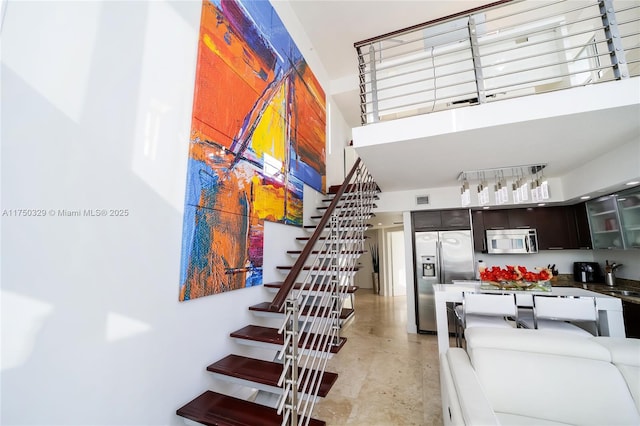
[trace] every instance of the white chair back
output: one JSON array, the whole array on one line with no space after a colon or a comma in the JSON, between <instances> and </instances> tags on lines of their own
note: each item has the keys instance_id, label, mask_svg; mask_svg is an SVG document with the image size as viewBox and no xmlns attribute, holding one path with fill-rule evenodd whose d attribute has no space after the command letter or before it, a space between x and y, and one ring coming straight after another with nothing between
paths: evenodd
<instances>
[{"instance_id":1,"label":"white chair back","mask_svg":"<svg viewBox=\"0 0 640 426\"><path fill-rule=\"evenodd\" d=\"M470 314L477 315L500 316L517 316L517 308L515 294L499 294L477 293L471 293L465 292L463 295L463 311L465 315Z\"/></svg>"},{"instance_id":2,"label":"white chair back","mask_svg":"<svg viewBox=\"0 0 640 426\"><path fill-rule=\"evenodd\" d=\"M539 319L543 318L547 319L573 321L597 321L598 315L594 297L566 297L554 296L534 295L533 301L534 307L534 315Z\"/></svg>"}]
</instances>

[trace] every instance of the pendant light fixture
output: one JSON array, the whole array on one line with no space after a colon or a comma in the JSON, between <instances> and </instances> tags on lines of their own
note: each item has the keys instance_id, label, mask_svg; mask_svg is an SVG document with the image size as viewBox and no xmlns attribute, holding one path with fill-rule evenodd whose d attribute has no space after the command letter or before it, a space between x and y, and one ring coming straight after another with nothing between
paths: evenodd
<instances>
[{"instance_id":1,"label":"pendant light fixture","mask_svg":"<svg viewBox=\"0 0 640 426\"><path fill-rule=\"evenodd\" d=\"M493 187L493 197L495 205L503 205L509 203L519 204L531 202L536 203L550 198L548 181L542 172L547 164L534 164L509 167L459 172L458 180L462 182L460 188L461 206L466 207L471 205L471 196L470 185L474 184L476 189L477 205L485 206L490 203L490 188ZM486 176L493 176L493 185L488 184Z\"/></svg>"}]
</instances>

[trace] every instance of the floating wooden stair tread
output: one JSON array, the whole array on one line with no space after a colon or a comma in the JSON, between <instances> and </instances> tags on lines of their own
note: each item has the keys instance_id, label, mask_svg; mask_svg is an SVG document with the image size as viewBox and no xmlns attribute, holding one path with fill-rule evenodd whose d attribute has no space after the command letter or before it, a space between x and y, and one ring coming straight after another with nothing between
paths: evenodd
<instances>
[{"instance_id":1,"label":"floating wooden stair tread","mask_svg":"<svg viewBox=\"0 0 640 426\"><path fill-rule=\"evenodd\" d=\"M367 219L369 218L376 217L375 213L371 212L365 215L358 215L353 217L366 217ZM311 219L318 220L322 218L324 216L320 215L315 215L310 217ZM337 214L338 217L350 217L352 216L343 213L341 214Z\"/></svg>"},{"instance_id":2,"label":"floating wooden stair tread","mask_svg":"<svg viewBox=\"0 0 640 426\"><path fill-rule=\"evenodd\" d=\"M249 310L254 311L260 312L283 313L283 309L279 311L271 308L271 302L263 302L249 307ZM350 317L354 313L353 309L343 308L340 314L340 319L344 320ZM305 316L309 316L313 306L304 306L301 310L301 315ZM325 310L328 312L316 312L312 315L320 317L320 316L325 317L329 315L330 313L328 309Z\"/></svg>"},{"instance_id":3,"label":"floating wooden stair tread","mask_svg":"<svg viewBox=\"0 0 640 426\"><path fill-rule=\"evenodd\" d=\"M307 286L306 290L311 291L331 291L330 284L323 284L318 283L312 284ZM263 283L264 287L268 288L272 288L279 289L283 284L283 282L274 282L270 283ZM355 293L359 287L357 286L348 286L345 293L351 294ZM304 283L294 283L294 289L299 290L303 287Z\"/></svg>"},{"instance_id":4,"label":"floating wooden stair tread","mask_svg":"<svg viewBox=\"0 0 640 426\"><path fill-rule=\"evenodd\" d=\"M355 226L357 225L342 226L338 226L339 229L356 229L362 227L367 227L367 228L372 226L372 224L368 223L364 223L360 226L361 225ZM303 229L316 229L318 225L305 225L304 227L303 225ZM329 223L325 226L325 230L326 229L330 228L331 224Z\"/></svg>"},{"instance_id":5,"label":"floating wooden stair tread","mask_svg":"<svg viewBox=\"0 0 640 426\"><path fill-rule=\"evenodd\" d=\"M231 337L236 338L278 345L284 345L284 340L283 335L278 333L278 328L273 328L253 325L249 325L231 333ZM341 337L339 340L338 344L331 346L330 352L334 354L339 352L346 342L347 338ZM311 334L306 347L303 349L317 350L318 342L322 339L318 338L315 347L312 347L310 343L314 341L314 334ZM300 334L299 343L299 347L303 348L302 344L305 342L306 337L309 333L304 332Z\"/></svg>"},{"instance_id":6,"label":"floating wooden stair tread","mask_svg":"<svg viewBox=\"0 0 640 426\"><path fill-rule=\"evenodd\" d=\"M334 208L338 209L345 210L351 209L358 210L363 206L366 206L374 208L377 208L377 205L372 203L363 203L365 204L357 205L351 205L347 206L339 205ZM325 210L330 206L319 206L315 208L318 210Z\"/></svg>"},{"instance_id":7,"label":"floating wooden stair tread","mask_svg":"<svg viewBox=\"0 0 640 426\"><path fill-rule=\"evenodd\" d=\"M237 355L230 355L206 367L208 371L269 386L278 387L278 381L281 375L283 368L283 364L256 359ZM322 378L317 396L325 397L331 388L336 382L338 375L335 373L325 371ZM303 371L299 367L299 391L304 392L309 390L311 382L312 376L307 384L307 389L303 390L303 385L307 376L314 373L307 370Z\"/></svg>"},{"instance_id":8,"label":"floating wooden stair tread","mask_svg":"<svg viewBox=\"0 0 640 426\"><path fill-rule=\"evenodd\" d=\"M345 255L356 254L360 255L365 253L365 251L363 250L345 250L338 253L336 254ZM302 250L289 250L288 249L287 254L294 255L300 255L302 252ZM329 251L325 250L321 251L315 250L310 252L312 253L311 254L317 255L318 254L329 254Z\"/></svg>"},{"instance_id":9,"label":"floating wooden stair tread","mask_svg":"<svg viewBox=\"0 0 640 426\"><path fill-rule=\"evenodd\" d=\"M324 267L317 267L305 266L301 269L309 272L309 270L326 272L331 271L331 268L323 266ZM343 267L339 268L339 271L346 272L355 272L359 270L359 267L355 266L353 267ZM279 270L290 270L294 267L292 266L286 265L288 266L277 266L276 269Z\"/></svg>"},{"instance_id":10,"label":"floating wooden stair tread","mask_svg":"<svg viewBox=\"0 0 640 426\"><path fill-rule=\"evenodd\" d=\"M358 237L352 236L354 237L345 238L341 238L338 240L342 241L349 240L354 240L359 241L363 239L367 239L370 237L366 236ZM306 241L310 240L310 237L296 237L297 242L298 241ZM317 239L319 240L326 240L327 238L326 236L322 236Z\"/></svg>"},{"instance_id":11,"label":"floating wooden stair tread","mask_svg":"<svg viewBox=\"0 0 640 426\"><path fill-rule=\"evenodd\" d=\"M379 196L377 195L372 195L374 196L369 196L366 198L370 199L379 200ZM324 202L331 202L335 199L333 198L325 198L320 201ZM339 199L344 200L348 197L351 197L351 195L346 195L342 194L344 195Z\"/></svg>"},{"instance_id":12,"label":"floating wooden stair tread","mask_svg":"<svg viewBox=\"0 0 640 426\"><path fill-rule=\"evenodd\" d=\"M349 184L344 191L348 193L353 192L357 192L361 189L360 185ZM328 193L331 194L336 194L342 185L333 185L328 188ZM380 189L377 184L373 183L375 186L375 192L381 192Z\"/></svg>"},{"instance_id":13,"label":"floating wooden stair tread","mask_svg":"<svg viewBox=\"0 0 640 426\"><path fill-rule=\"evenodd\" d=\"M282 415L278 415L275 409L244 400L221 394L211 391L206 391L195 399L178 409L176 413L181 416L199 423L209 426L280 426L282 422ZM315 426L326 426L326 422L311 418L309 424Z\"/></svg>"}]
</instances>

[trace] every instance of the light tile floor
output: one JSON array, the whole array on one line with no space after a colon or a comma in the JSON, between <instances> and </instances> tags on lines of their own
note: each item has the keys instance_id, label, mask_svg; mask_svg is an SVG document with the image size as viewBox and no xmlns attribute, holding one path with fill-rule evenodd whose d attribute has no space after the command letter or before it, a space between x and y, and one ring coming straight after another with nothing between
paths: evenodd
<instances>
[{"instance_id":1,"label":"light tile floor","mask_svg":"<svg viewBox=\"0 0 640 426\"><path fill-rule=\"evenodd\" d=\"M339 373L338 380L326 398L317 403L313 417L327 422L328 426L358 425L379 426L442 425L437 342L436 335L408 334L406 330L407 310L406 297L387 297L375 295L369 289L361 289L356 293L355 302L356 316L343 328L342 335L349 339L342 350L328 362L327 370Z\"/></svg>"}]
</instances>

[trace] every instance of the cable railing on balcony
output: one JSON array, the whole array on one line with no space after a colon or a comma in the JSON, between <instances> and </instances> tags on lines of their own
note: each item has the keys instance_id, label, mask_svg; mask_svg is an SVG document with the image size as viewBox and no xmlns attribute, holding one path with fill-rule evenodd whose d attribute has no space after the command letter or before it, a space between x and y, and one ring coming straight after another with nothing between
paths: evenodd
<instances>
[{"instance_id":1,"label":"cable railing on balcony","mask_svg":"<svg viewBox=\"0 0 640 426\"><path fill-rule=\"evenodd\" d=\"M354 44L358 54L361 124L366 124L467 106L638 76L640 72L640 3L636 0L572 0L526 1L503 1L363 41Z\"/></svg>"}]
</instances>

